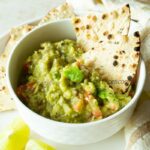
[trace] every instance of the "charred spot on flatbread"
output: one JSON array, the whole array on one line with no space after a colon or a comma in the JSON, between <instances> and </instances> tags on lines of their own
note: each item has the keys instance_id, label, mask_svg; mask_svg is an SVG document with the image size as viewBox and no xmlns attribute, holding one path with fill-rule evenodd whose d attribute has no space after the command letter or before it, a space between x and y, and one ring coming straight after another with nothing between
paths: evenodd
<instances>
[{"instance_id":1,"label":"charred spot on flatbread","mask_svg":"<svg viewBox=\"0 0 150 150\"><path fill-rule=\"evenodd\" d=\"M141 36L140 35L138 31L136 31L135 33L134 31L134 36L137 37Z\"/></svg>"},{"instance_id":2,"label":"charred spot on flatbread","mask_svg":"<svg viewBox=\"0 0 150 150\"><path fill-rule=\"evenodd\" d=\"M105 36L109 34L109 33L110 32L106 31L104 32L103 33L104 37Z\"/></svg>"},{"instance_id":3,"label":"charred spot on flatbread","mask_svg":"<svg viewBox=\"0 0 150 150\"><path fill-rule=\"evenodd\" d=\"M113 63L113 66L117 66L118 65L118 61L115 60Z\"/></svg>"},{"instance_id":4,"label":"charred spot on flatbread","mask_svg":"<svg viewBox=\"0 0 150 150\"><path fill-rule=\"evenodd\" d=\"M125 64L122 64L123 69L125 66Z\"/></svg>"},{"instance_id":5,"label":"charred spot on flatbread","mask_svg":"<svg viewBox=\"0 0 150 150\"><path fill-rule=\"evenodd\" d=\"M115 59L118 59L118 56L116 55L115 54L113 58Z\"/></svg>"},{"instance_id":6,"label":"charred spot on flatbread","mask_svg":"<svg viewBox=\"0 0 150 150\"><path fill-rule=\"evenodd\" d=\"M132 80L132 76L130 75L126 78L130 81Z\"/></svg>"},{"instance_id":7,"label":"charred spot on flatbread","mask_svg":"<svg viewBox=\"0 0 150 150\"><path fill-rule=\"evenodd\" d=\"M109 40L113 38L113 35L112 34L108 34L107 38L109 39Z\"/></svg>"},{"instance_id":8,"label":"charred spot on flatbread","mask_svg":"<svg viewBox=\"0 0 150 150\"><path fill-rule=\"evenodd\" d=\"M86 27L87 30L91 29L91 26L87 24Z\"/></svg>"},{"instance_id":9,"label":"charred spot on flatbread","mask_svg":"<svg viewBox=\"0 0 150 150\"><path fill-rule=\"evenodd\" d=\"M109 16L107 14L103 14L102 17L103 21L104 20Z\"/></svg>"},{"instance_id":10,"label":"charred spot on flatbread","mask_svg":"<svg viewBox=\"0 0 150 150\"><path fill-rule=\"evenodd\" d=\"M135 52L136 51L140 51L140 46L136 46L138 47L134 47Z\"/></svg>"},{"instance_id":11,"label":"charred spot on flatbread","mask_svg":"<svg viewBox=\"0 0 150 150\"><path fill-rule=\"evenodd\" d=\"M97 16L95 14L92 18L92 19L95 23L97 20Z\"/></svg>"}]
</instances>

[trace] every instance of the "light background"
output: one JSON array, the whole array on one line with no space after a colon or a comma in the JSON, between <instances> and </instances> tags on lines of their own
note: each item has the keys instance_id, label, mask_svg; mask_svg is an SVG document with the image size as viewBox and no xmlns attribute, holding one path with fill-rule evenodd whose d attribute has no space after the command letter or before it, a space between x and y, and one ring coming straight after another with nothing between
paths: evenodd
<instances>
[{"instance_id":1,"label":"light background","mask_svg":"<svg viewBox=\"0 0 150 150\"><path fill-rule=\"evenodd\" d=\"M30 20L41 17L47 13L51 8L56 6L64 2L66 0L0 0L0 34L4 33L5 32L12 27L19 24L24 22Z\"/></svg>"}]
</instances>

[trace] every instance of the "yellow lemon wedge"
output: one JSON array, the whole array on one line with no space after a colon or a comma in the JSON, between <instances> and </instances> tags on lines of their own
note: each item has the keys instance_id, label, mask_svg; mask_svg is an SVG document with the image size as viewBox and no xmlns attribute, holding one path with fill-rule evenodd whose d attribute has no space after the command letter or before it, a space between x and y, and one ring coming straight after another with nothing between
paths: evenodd
<instances>
[{"instance_id":1,"label":"yellow lemon wedge","mask_svg":"<svg viewBox=\"0 0 150 150\"><path fill-rule=\"evenodd\" d=\"M34 139L30 139L27 144L25 150L55 150L55 148L45 143L40 140Z\"/></svg>"},{"instance_id":2,"label":"yellow lemon wedge","mask_svg":"<svg viewBox=\"0 0 150 150\"><path fill-rule=\"evenodd\" d=\"M19 118L16 118L5 130L0 133L0 150L22 150L24 149L27 142L29 138L30 134L30 130L28 126L24 123L24 121Z\"/></svg>"}]
</instances>

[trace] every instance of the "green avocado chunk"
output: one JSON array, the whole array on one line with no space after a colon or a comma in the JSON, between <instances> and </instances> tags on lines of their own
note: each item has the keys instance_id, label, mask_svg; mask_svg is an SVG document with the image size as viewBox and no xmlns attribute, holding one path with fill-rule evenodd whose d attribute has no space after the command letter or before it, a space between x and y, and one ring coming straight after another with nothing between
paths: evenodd
<instances>
[{"instance_id":1,"label":"green avocado chunk","mask_svg":"<svg viewBox=\"0 0 150 150\"><path fill-rule=\"evenodd\" d=\"M77 82L78 83L82 81L84 77L84 75L82 71L76 66L72 66L68 68L64 71L65 78L66 77L73 82Z\"/></svg>"}]
</instances>

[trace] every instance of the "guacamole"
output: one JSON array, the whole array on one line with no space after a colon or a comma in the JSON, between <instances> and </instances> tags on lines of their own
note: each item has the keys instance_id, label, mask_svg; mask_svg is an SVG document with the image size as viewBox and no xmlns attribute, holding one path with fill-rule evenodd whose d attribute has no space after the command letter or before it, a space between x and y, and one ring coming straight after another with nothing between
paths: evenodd
<instances>
[{"instance_id":1,"label":"guacamole","mask_svg":"<svg viewBox=\"0 0 150 150\"><path fill-rule=\"evenodd\" d=\"M42 43L40 49L34 52L33 55L28 57L23 67L23 71L20 82L17 89L17 93L20 98L23 102L26 105L32 110L41 115L54 120L62 122L75 123L81 123L93 121L101 119L106 117L116 112L126 105L130 100L129 91L123 94L114 92L107 82L101 80L98 69L94 69L91 64L85 64L81 57L84 52L80 46L74 41L66 39L55 43L49 42Z\"/></svg>"}]
</instances>

